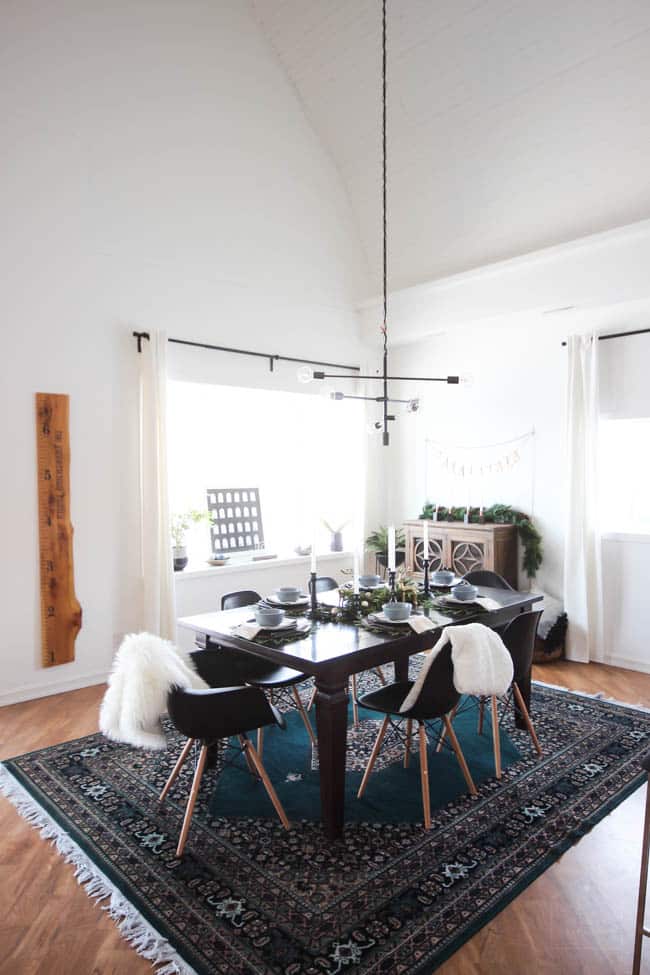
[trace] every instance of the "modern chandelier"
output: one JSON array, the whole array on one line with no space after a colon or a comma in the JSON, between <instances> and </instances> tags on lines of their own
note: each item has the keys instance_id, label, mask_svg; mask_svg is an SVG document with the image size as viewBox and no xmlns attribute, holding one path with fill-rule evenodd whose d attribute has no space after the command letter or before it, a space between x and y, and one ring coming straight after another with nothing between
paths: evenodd
<instances>
[{"instance_id":1,"label":"modern chandelier","mask_svg":"<svg viewBox=\"0 0 650 975\"><path fill-rule=\"evenodd\" d=\"M418 398L401 399L390 397L388 383L392 381L427 382L441 382L454 385L460 382L460 376L432 377L394 376L388 375L388 278L387 247L387 101L386 94L387 62L386 0L381 0L382 4L382 183L383 231L383 321L380 329L383 339L383 369L381 374L373 375L358 375L349 376L345 374L316 371L307 366L301 368L298 372L299 381L306 383L315 380L337 379L376 380L383 384L382 394L377 396L364 396L335 392L329 393L333 400L353 399L381 403L382 418L373 423L373 429L382 430L382 441L384 446L389 446L389 423L397 418L391 411L390 404L405 404L406 412L413 413L420 407Z\"/></svg>"}]
</instances>

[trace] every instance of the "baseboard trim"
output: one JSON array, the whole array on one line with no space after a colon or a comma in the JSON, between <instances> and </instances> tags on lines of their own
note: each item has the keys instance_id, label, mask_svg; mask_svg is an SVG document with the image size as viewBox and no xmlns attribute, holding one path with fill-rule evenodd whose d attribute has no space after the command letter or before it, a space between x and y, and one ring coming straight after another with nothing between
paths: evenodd
<instances>
[{"instance_id":1,"label":"baseboard trim","mask_svg":"<svg viewBox=\"0 0 650 975\"><path fill-rule=\"evenodd\" d=\"M109 671L103 671L55 681L44 685L32 684L13 689L9 691L0 693L0 707L12 704L54 695L65 692L104 683L108 677Z\"/></svg>"},{"instance_id":2,"label":"baseboard trim","mask_svg":"<svg viewBox=\"0 0 650 975\"><path fill-rule=\"evenodd\" d=\"M650 661L642 661L632 658L606 655L601 662L607 665L635 671L643 673L650 673Z\"/></svg>"}]
</instances>

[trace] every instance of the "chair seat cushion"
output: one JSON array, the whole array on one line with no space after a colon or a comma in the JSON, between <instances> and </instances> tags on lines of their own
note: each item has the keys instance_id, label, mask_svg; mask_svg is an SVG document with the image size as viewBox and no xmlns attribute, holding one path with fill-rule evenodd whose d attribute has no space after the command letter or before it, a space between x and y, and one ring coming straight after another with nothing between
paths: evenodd
<instances>
[{"instance_id":1,"label":"chair seat cushion","mask_svg":"<svg viewBox=\"0 0 650 975\"><path fill-rule=\"evenodd\" d=\"M262 688L271 688L289 686L306 681L309 677L291 668L280 666L269 666L267 670L261 670L246 678L246 683L251 686Z\"/></svg>"},{"instance_id":2,"label":"chair seat cushion","mask_svg":"<svg viewBox=\"0 0 650 975\"><path fill-rule=\"evenodd\" d=\"M360 706L372 710L387 714L399 714L401 705L413 685L412 681L395 682L363 695L357 699Z\"/></svg>"}]
</instances>

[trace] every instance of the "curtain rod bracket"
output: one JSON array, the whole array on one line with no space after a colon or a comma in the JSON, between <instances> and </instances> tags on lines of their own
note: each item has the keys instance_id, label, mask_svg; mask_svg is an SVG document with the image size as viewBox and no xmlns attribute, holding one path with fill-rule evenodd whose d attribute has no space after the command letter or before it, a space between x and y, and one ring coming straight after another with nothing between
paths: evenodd
<instances>
[{"instance_id":1,"label":"curtain rod bracket","mask_svg":"<svg viewBox=\"0 0 650 975\"><path fill-rule=\"evenodd\" d=\"M148 332L137 332L135 331L131 334L136 338L137 342L137 349L138 353L142 353L142 340L149 340L150 336Z\"/></svg>"}]
</instances>

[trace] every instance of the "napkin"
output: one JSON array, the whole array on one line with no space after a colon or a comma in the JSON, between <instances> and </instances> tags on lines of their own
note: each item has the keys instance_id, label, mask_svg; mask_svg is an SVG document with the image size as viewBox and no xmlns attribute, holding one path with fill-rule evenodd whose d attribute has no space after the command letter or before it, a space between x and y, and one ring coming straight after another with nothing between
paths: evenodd
<instances>
[{"instance_id":1,"label":"napkin","mask_svg":"<svg viewBox=\"0 0 650 975\"><path fill-rule=\"evenodd\" d=\"M479 596L469 600L459 600L452 596L445 597L445 602L451 603L457 605L478 605L488 611L498 610L502 608L501 604L495 600L489 597Z\"/></svg>"},{"instance_id":2,"label":"napkin","mask_svg":"<svg viewBox=\"0 0 650 975\"><path fill-rule=\"evenodd\" d=\"M252 640L257 636L261 629L261 627L255 623L242 623L232 629L232 633L245 639Z\"/></svg>"},{"instance_id":3,"label":"napkin","mask_svg":"<svg viewBox=\"0 0 650 975\"><path fill-rule=\"evenodd\" d=\"M425 616L415 615L410 616L408 621L411 628L414 632L419 634L436 628L436 624L430 619Z\"/></svg>"}]
</instances>

